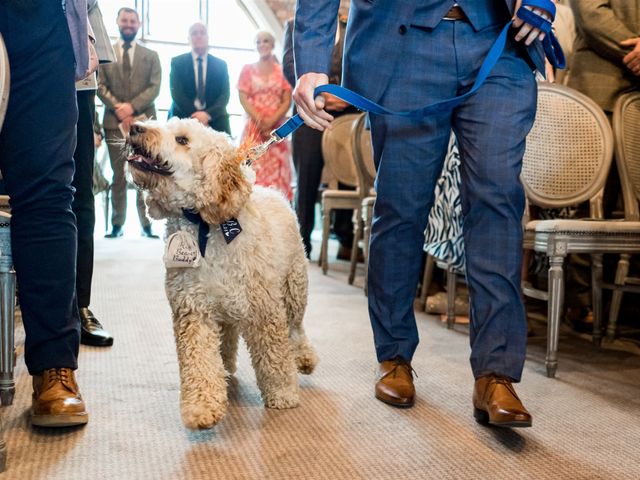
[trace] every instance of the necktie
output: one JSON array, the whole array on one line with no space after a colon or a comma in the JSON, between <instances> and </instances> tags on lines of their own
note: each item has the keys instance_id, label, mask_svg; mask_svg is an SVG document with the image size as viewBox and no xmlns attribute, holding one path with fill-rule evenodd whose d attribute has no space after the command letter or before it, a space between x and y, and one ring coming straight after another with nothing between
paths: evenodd
<instances>
[{"instance_id":1,"label":"necktie","mask_svg":"<svg viewBox=\"0 0 640 480\"><path fill-rule=\"evenodd\" d=\"M122 63L122 67L124 86L124 90L126 98L122 100L129 100L130 83L131 71L131 63L129 53L131 46L131 42L124 42L123 47Z\"/></svg>"},{"instance_id":2,"label":"necktie","mask_svg":"<svg viewBox=\"0 0 640 480\"><path fill-rule=\"evenodd\" d=\"M205 90L203 72L202 57L198 57L197 60L198 64L197 65L197 98L200 103L202 109L205 107L205 96L204 92Z\"/></svg>"}]
</instances>

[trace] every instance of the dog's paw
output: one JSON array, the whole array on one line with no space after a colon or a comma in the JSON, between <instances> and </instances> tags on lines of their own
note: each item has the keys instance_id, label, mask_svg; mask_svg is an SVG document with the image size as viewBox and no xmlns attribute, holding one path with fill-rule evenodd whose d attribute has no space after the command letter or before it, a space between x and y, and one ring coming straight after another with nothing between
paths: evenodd
<instances>
[{"instance_id":1,"label":"dog's paw","mask_svg":"<svg viewBox=\"0 0 640 480\"><path fill-rule=\"evenodd\" d=\"M183 423L187 428L195 430L200 429L206 429L214 427L224 416L226 412L226 404L197 404L183 403L181 406L181 411Z\"/></svg>"},{"instance_id":2,"label":"dog's paw","mask_svg":"<svg viewBox=\"0 0 640 480\"><path fill-rule=\"evenodd\" d=\"M269 393L264 395L264 403L266 408L282 409L296 408L299 404L299 393L298 393L297 384L295 389L286 389L279 391Z\"/></svg>"},{"instance_id":3,"label":"dog's paw","mask_svg":"<svg viewBox=\"0 0 640 480\"><path fill-rule=\"evenodd\" d=\"M298 372L302 374L307 375L311 374L314 370L318 362L318 358L311 346L304 348L300 348L297 354L295 359Z\"/></svg>"}]
</instances>

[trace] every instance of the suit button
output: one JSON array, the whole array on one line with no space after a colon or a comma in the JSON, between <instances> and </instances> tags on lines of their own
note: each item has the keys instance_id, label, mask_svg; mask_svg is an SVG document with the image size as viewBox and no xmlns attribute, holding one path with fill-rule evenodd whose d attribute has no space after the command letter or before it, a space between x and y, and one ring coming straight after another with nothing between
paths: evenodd
<instances>
[{"instance_id":1,"label":"suit button","mask_svg":"<svg viewBox=\"0 0 640 480\"><path fill-rule=\"evenodd\" d=\"M407 29L406 25L401 25L398 30L401 35L402 35L406 34L407 30Z\"/></svg>"}]
</instances>

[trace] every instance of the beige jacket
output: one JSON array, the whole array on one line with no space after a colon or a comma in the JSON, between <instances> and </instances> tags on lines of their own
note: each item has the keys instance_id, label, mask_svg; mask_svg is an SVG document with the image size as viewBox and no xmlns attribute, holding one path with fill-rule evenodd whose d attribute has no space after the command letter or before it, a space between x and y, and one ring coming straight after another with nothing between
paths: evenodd
<instances>
[{"instance_id":1,"label":"beige jacket","mask_svg":"<svg viewBox=\"0 0 640 480\"><path fill-rule=\"evenodd\" d=\"M584 93L594 100L606 111L612 111L616 100L619 95L628 91L640 88L640 77L634 76L625 66L622 60L631 49L620 46L620 42L627 39L640 36L640 0L572 0L571 5L574 15L577 34L574 49L568 85Z\"/></svg>"},{"instance_id":2,"label":"beige jacket","mask_svg":"<svg viewBox=\"0 0 640 480\"><path fill-rule=\"evenodd\" d=\"M154 102L160 92L161 70L160 61L157 53L137 43L133 60L131 76L129 80L129 95L126 94L126 85L122 75L122 62L120 49L113 45L116 52L117 63L102 65L99 69L97 94L105 106L103 127L108 130L114 130L118 128L118 120L115 114L115 104L125 102L132 103L136 116L143 114L150 118L156 116L156 112Z\"/></svg>"}]
</instances>

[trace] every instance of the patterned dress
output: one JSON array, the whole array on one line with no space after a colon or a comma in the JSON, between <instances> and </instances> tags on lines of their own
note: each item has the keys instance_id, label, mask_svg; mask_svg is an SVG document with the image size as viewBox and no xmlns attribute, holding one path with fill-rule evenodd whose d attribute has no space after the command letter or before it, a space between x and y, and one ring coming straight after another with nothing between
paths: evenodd
<instances>
[{"instance_id":1,"label":"patterned dress","mask_svg":"<svg viewBox=\"0 0 640 480\"><path fill-rule=\"evenodd\" d=\"M291 87L284 77L281 66L277 63L268 78L261 77L256 64L250 64L244 66L241 72L237 87L239 91L245 93L249 102L262 116L266 117L272 114L280 107L283 94L287 91L291 91ZM293 198L292 185L292 169L289 142L286 140L271 146L268 152L253 164L256 171L256 184L276 188L282 192L290 202ZM241 138L242 142L253 144L268 140L268 137L262 135L254 120L247 115L246 124ZM277 126L284 122L284 118L278 122Z\"/></svg>"},{"instance_id":2,"label":"patterned dress","mask_svg":"<svg viewBox=\"0 0 640 480\"><path fill-rule=\"evenodd\" d=\"M424 251L436 258L443 261L452 266L456 273L465 274L465 252L464 247L462 206L460 196L460 156L455 138L452 133L447 154L445 159L442 172L435 188L435 201L428 218L428 224L426 229Z\"/></svg>"}]
</instances>

